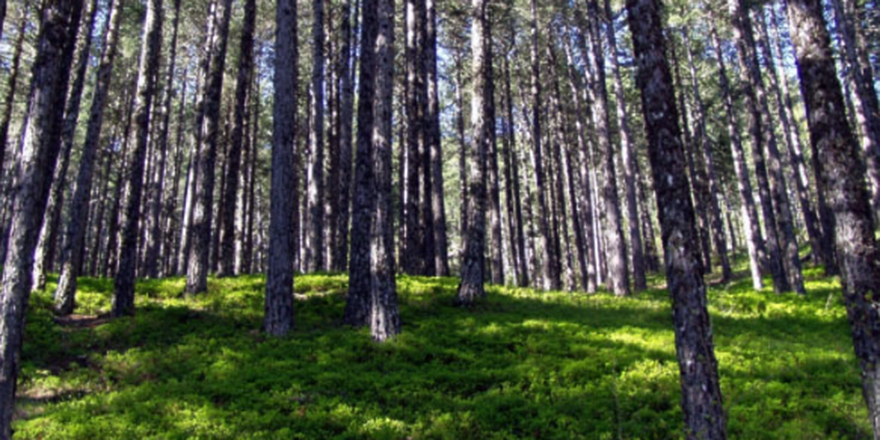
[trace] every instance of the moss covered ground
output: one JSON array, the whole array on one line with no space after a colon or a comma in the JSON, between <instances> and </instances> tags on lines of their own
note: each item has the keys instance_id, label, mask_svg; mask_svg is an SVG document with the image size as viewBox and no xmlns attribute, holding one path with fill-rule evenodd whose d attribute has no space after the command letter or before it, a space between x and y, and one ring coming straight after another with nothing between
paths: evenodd
<instances>
[{"instance_id":1,"label":"moss covered ground","mask_svg":"<svg viewBox=\"0 0 880 440\"><path fill-rule=\"evenodd\" d=\"M652 278L653 289L628 298L490 286L488 300L472 311L452 306L457 282L454 278L398 277L403 334L388 344L375 344L366 332L341 325L347 276L329 274L296 277L296 330L289 338L273 339L260 334L264 280L259 276L210 280L208 293L193 299L182 298L183 278L139 282L137 316L111 321L99 317L109 309L112 280L82 278L76 317L61 322L51 316L51 282L46 292L34 293L28 317L15 426L17 439L251 438L482 439L522 438L589 439L680 438L683 429L669 300L661 278ZM808 269L807 297L751 291L748 278L710 289L710 308L730 434L733 438L866 438L870 432L837 279L821 278L821 269Z\"/></svg>"}]
</instances>

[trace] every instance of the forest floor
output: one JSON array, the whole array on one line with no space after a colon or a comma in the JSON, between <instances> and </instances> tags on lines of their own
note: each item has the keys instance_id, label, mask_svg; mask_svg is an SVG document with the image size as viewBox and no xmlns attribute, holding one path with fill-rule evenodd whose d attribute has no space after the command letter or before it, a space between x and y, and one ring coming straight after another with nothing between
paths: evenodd
<instances>
[{"instance_id":1,"label":"forest floor","mask_svg":"<svg viewBox=\"0 0 880 440\"><path fill-rule=\"evenodd\" d=\"M493 438L680 438L683 432L678 375L668 294L656 288L627 298L491 286L487 302L471 311L453 307L456 278L398 277L403 333L390 343L374 344L366 329L354 330L341 324L347 276L341 275L297 276L296 329L289 338L269 339L260 332L264 285L262 276L210 280L208 293L193 299L182 298L183 278L139 282L136 317L109 321L98 316L109 309L112 280L82 278L75 317L57 321L51 314L52 284L31 298L14 429L19 439L250 438L488 439ZM867 438L870 432L838 281L821 277L821 269L807 269L807 296L752 291L744 271L734 284L711 287L709 301L730 434L732 438ZM665 280L653 276L652 285L661 286Z\"/></svg>"}]
</instances>

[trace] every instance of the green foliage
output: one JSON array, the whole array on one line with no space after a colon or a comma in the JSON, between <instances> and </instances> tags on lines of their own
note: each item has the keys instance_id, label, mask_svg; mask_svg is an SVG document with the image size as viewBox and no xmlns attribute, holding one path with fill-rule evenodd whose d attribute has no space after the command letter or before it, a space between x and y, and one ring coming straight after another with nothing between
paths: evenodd
<instances>
[{"instance_id":1,"label":"green foliage","mask_svg":"<svg viewBox=\"0 0 880 440\"><path fill-rule=\"evenodd\" d=\"M17 439L161 438L366 438L371 439L562 438L682 438L678 372L667 292L659 288L623 300L607 294L540 293L527 289L490 286L488 300L471 311L452 307L457 280L449 278L398 277L404 333L390 343L374 344L366 330L342 326L346 275L297 276L296 331L289 337L275 340L260 333L264 284L261 276L211 280L208 294L184 300L182 279L144 281L138 284L138 311L132 319L82 321L79 325L61 324L52 319L50 294L36 292L30 304L16 425ZM809 294L805 297L750 291L748 278L709 291L716 347L732 438L848 438L866 435L868 425L837 281L818 277L818 271L807 271ZM106 280L82 279L78 313L107 311L113 284Z\"/></svg>"}]
</instances>

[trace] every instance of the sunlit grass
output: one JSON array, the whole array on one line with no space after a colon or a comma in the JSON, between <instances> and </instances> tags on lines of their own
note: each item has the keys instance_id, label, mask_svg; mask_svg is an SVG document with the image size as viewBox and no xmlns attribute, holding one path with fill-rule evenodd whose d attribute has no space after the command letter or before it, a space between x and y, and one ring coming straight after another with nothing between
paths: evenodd
<instances>
[{"instance_id":1,"label":"sunlit grass","mask_svg":"<svg viewBox=\"0 0 880 440\"><path fill-rule=\"evenodd\" d=\"M39 292L31 299L15 428L18 438L379 438L682 438L678 374L668 294L657 288L627 298L491 286L488 299L472 311L453 307L456 278L398 277L403 333L389 344L375 344L365 329L355 330L341 325L347 276L328 274L296 277L296 329L289 338L269 339L260 332L264 283L262 276L210 280L208 294L184 299L182 278L139 282L136 317L107 322L97 321L75 327L56 323L50 314L51 294ZM710 288L710 309L731 436L739 438L847 438L864 436L869 430L837 280L821 278L821 269L807 269L807 296L775 295L769 287L754 293L744 273L729 285ZM78 314L95 315L109 310L112 281L83 278L80 283ZM650 284L661 287L666 280L655 274Z\"/></svg>"}]
</instances>

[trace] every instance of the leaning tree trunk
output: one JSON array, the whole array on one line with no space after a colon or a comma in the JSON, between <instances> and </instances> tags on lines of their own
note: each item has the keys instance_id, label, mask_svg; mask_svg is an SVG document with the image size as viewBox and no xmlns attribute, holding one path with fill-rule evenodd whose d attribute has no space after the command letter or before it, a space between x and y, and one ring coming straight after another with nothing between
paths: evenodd
<instances>
[{"instance_id":1,"label":"leaning tree trunk","mask_svg":"<svg viewBox=\"0 0 880 440\"><path fill-rule=\"evenodd\" d=\"M760 291L763 287L761 272L761 261L764 250L764 246L747 166L745 160L745 155L740 135L729 84L724 57L714 24L710 24L710 32L716 54L718 65L719 82L725 113L735 173L737 180L746 242L748 250L749 260L753 289Z\"/></svg>"},{"instance_id":2,"label":"leaning tree trunk","mask_svg":"<svg viewBox=\"0 0 880 440\"><path fill-rule=\"evenodd\" d=\"M682 34L690 71L692 91L696 111L695 115L697 134L709 187L709 195L708 199L714 245L719 255L722 268L722 277L721 282L725 283L731 280L733 275L727 251L727 244L719 199L720 189L710 141L706 127L706 120L707 116L699 86L699 78L687 32L683 30Z\"/></svg>"},{"instance_id":3,"label":"leaning tree trunk","mask_svg":"<svg viewBox=\"0 0 880 440\"><path fill-rule=\"evenodd\" d=\"M64 238L62 252L62 265L57 289L55 293L55 310L62 315L70 314L74 311L78 271L76 270L80 265L86 231L85 217L90 203L90 197L93 178L93 170L100 142L106 103L109 92L111 77L117 52L122 3L117 0L109 4L109 27L105 34L104 51L99 65L85 139L82 149L79 167L70 206L70 214ZM112 153L108 152L108 164ZM109 179L109 175L105 174L104 180Z\"/></svg>"},{"instance_id":4,"label":"leaning tree trunk","mask_svg":"<svg viewBox=\"0 0 880 440\"><path fill-rule=\"evenodd\" d=\"M71 62L80 20L82 0L46 0L43 4L42 25L37 40L37 53L33 65L28 111L22 139L12 206L12 219L9 235L9 248L3 264L2 287L0 291L0 439L7 440L11 438L18 365L24 330L24 321L32 283L33 255L43 218L59 148L58 138L60 134Z\"/></svg>"},{"instance_id":5,"label":"leaning tree trunk","mask_svg":"<svg viewBox=\"0 0 880 440\"><path fill-rule=\"evenodd\" d=\"M672 301L676 349L679 364L682 393L681 403L686 427L685 436L690 439L726 439L726 418L723 410L717 362L714 352L711 324L707 308L706 286L700 271L694 213L688 193L685 152L682 145L671 75L666 56L661 17L661 2L656 0L627 0L628 22L632 33L637 74L636 82L641 92L650 161L655 184L664 248L667 283Z\"/></svg>"},{"instance_id":6,"label":"leaning tree trunk","mask_svg":"<svg viewBox=\"0 0 880 440\"><path fill-rule=\"evenodd\" d=\"M156 80L158 73L162 39L162 0L149 0L145 21L133 114L136 130L126 186L128 196L123 213L121 240L117 267L114 279L114 293L111 314L116 317L134 314L134 296L137 254L137 242L141 216L140 209L150 121L153 98L156 92Z\"/></svg>"},{"instance_id":7,"label":"leaning tree trunk","mask_svg":"<svg viewBox=\"0 0 880 440\"><path fill-rule=\"evenodd\" d=\"M872 190L872 201L875 219L880 219L880 105L874 85L874 77L865 46L855 2L851 0L831 0L836 28L840 37L843 54L849 67L846 71L850 81L854 86L856 92L850 95L854 102L854 115L861 132L860 141L867 164L868 175Z\"/></svg>"},{"instance_id":8,"label":"leaning tree trunk","mask_svg":"<svg viewBox=\"0 0 880 440\"><path fill-rule=\"evenodd\" d=\"M866 187L865 164L859 159L857 142L846 120L843 97L837 77L821 2L817 0L789 0L787 4L789 24L796 53L796 58L812 142L820 152L820 189L827 192L835 220L834 236L841 264L841 282L852 334L856 357L861 364L863 391L875 439L880 435L880 339L877 330L880 324L876 303L880 290L880 250L877 246L869 193Z\"/></svg>"},{"instance_id":9,"label":"leaning tree trunk","mask_svg":"<svg viewBox=\"0 0 880 440\"><path fill-rule=\"evenodd\" d=\"M748 116L748 135L750 140L758 192L764 223L766 257L766 263L773 281L774 289L777 293L787 291L791 289L781 255L781 241L777 232L777 214L774 210L764 151L764 134L765 130L761 107L761 102L764 95L760 93L762 80L756 52L750 19L743 0L727 0L733 28L740 70L740 90L743 95Z\"/></svg>"},{"instance_id":10,"label":"leaning tree trunk","mask_svg":"<svg viewBox=\"0 0 880 440\"><path fill-rule=\"evenodd\" d=\"M2 176L3 167L5 162L5 155L7 148L9 129L12 113L14 106L20 72L20 65L23 48L23 44L25 39L31 0L26 0L21 11L21 18L17 30L10 67L10 72L7 81L6 94L4 98L2 118L0 118L0 176ZM0 226L1 231L3 226ZM0 255L1 257L5 252Z\"/></svg>"},{"instance_id":11,"label":"leaning tree trunk","mask_svg":"<svg viewBox=\"0 0 880 440\"><path fill-rule=\"evenodd\" d=\"M268 335L281 336L286 334L292 329L294 321L293 275L294 267L294 207L298 200L295 190L291 196L291 189L295 188L296 174L295 156L297 132L298 59L297 36L297 5L295 0L277 0L276 5L275 62L272 146L272 161L269 228L269 243L263 328Z\"/></svg>"},{"instance_id":12,"label":"leaning tree trunk","mask_svg":"<svg viewBox=\"0 0 880 440\"><path fill-rule=\"evenodd\" d=\"M84 37L81 44L77 50L76 61L74 65L73 75L68 94L60 139L61 145L61 159L54 176L46 210L45 219L43 223L34 258L33 290L43 290L46 286L46 273L52 269L55 261L56 247L67 181L67 177L80 110L87 72L88 62L91 57L91 48L96 16L99 5L97 0L93 0L90 4Z\"/></svg>"},{"instance_id":13,"label":"leaning tree trunk","mask_svg":"<svg viewBox=\"0 0 880 440\"><path fill-rule=\"evenodd\" d=\"M206 84L204 98L204 121L200 127L195 128L203 134L195 163L194 205L186 287L186 293L190 295L207 291L207 281L211 235L213 197L215 182L215 168L220 131L220 122L221 98L232 0L219 0L217 4L215 30L211 40L211 57L209 73L206 78Z\"/></svg>"},{"instance_id":14,"label":"leaning tree trunk","mask_svg":"<svg viewBox=\"0 0 880 440\"><path fill-rule=\"evenodd\" d=\"M468 229L463 237L463 255L461 267L461 281L458 287L456 303L462 306L472 306L477 302L485 298L484 279L486 233L485 229L487 166L487 158L490 147L491 137L490 130L494 130L494 107L492 89L492 71L491 31L487 0L471 0L471 16L473 20L471 32L473 91L471 102L471 119L473 131L473 137L468 149L468 171L469 193ZM533 44L538 36L533 33ZM533 60L537 59L535 52L533 48ZM535 13L534 0L531 12Z\"/></svg>"},{"instance_id":15,"label":"leaning tree trunk","mask_svg":"<svg viewBox=\"0 0 880 440\"><path fill-rule=\"evenodd\" d=\"M247 0L244 6L245 14L243 23L239 57L238 75L236 85L232 134L227 159L227 169L223 208L224 212L221 236L221 262L219 276L230 276L234 274L235 254L235 218L242 145L245 134L245 115L248 90L251 85L254 66L253 48L254 44L254 32L256 17L256 0Z\"/></svg>"},{"instance_id":16,"label":"leaning tree trunk","mask_svg":"<svg viewBox=\"0 0 880 440\"><path fill-rule=\"evenodd\" d=\"M639 226L638 204L637 204L634 163L637 159L631 140L624 90L617 58L617 47L612 10L609 0L604 0L604 11L606 23L606 36L610 53L609 60L614 83L621 151L621 160L624 170L625 196L627 216L629 227L633 281L635 290L645 290L647 286L641 236Z\"/></svg>"}]
</instances>

